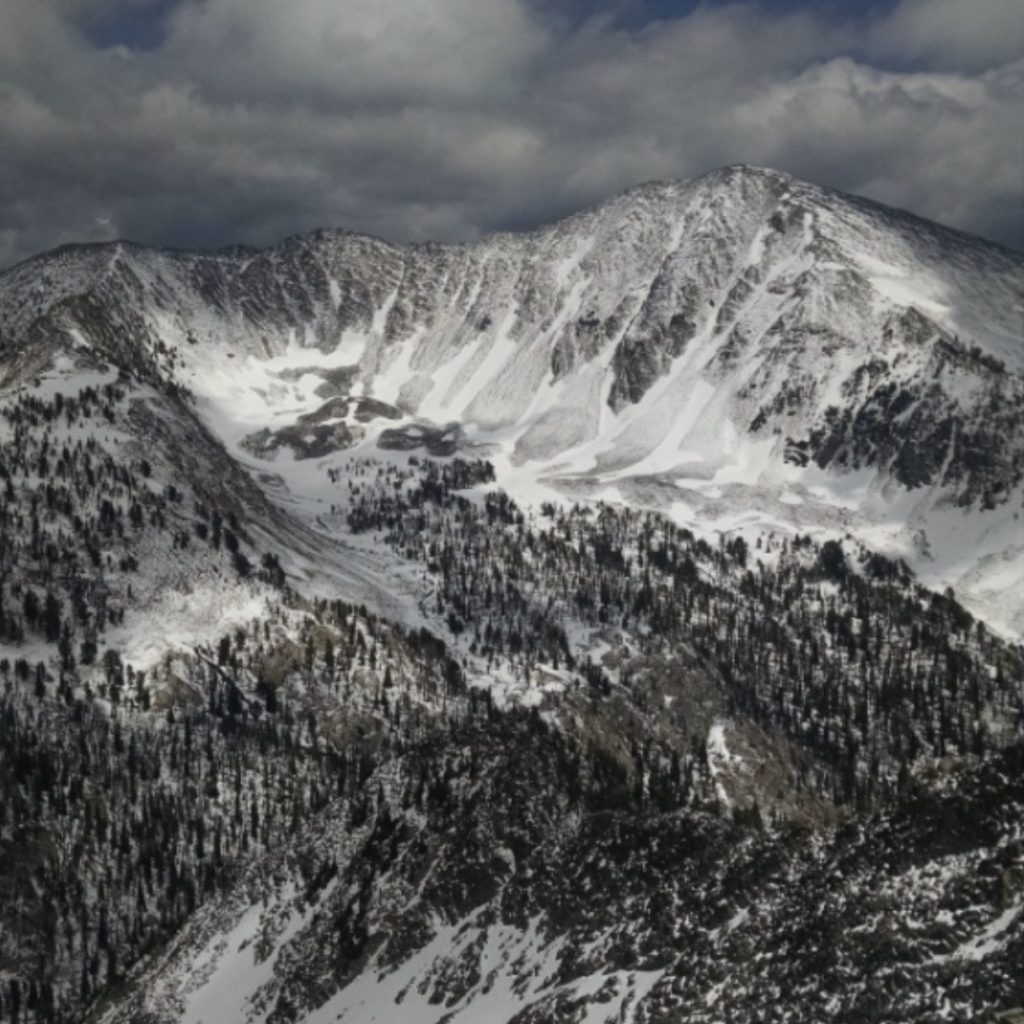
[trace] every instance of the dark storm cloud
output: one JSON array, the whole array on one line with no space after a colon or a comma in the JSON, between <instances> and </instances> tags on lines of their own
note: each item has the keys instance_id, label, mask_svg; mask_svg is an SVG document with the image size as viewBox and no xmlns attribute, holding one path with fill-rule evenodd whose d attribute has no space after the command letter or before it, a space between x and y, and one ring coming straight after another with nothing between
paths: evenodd
<instances>
[{"instance_id":1,"label":"dark storm cloud","mask_svg":"<svg viewBox=\"0 0 1024 1024\"><path fill-rule=\"evenodd\" d=\"M327 223L397 238L465 238L493 229L529 227L647 178L690 177L720 164L742 162L774 166L808 179L866 195L1020 246L1022 238L1024 16L1016 0L911 0L882 4L669 4L665 0L537 3L532 0L378 0L373 5L311 0L6 0L0 41L0 266L63 241L122 237L179 247L268 242Z\"/></svg>"}]
</instances>

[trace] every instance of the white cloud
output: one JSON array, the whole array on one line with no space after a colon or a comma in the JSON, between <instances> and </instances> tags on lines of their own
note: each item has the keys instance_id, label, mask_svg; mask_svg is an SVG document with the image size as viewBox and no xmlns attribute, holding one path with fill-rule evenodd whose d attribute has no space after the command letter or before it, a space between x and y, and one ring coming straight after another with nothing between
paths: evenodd
<instances>
[{"instance_id":1,"label":"white cloud","mask_svg":"<svg viewBox=\"0 0 1024 1024\"><path fill-rule=\"evenodd\" d=\"M1018 0L902 0L889 15L879 20L869 31L869 47L879 57L896 57L906 61L923 62L946 70L979 71L1013 61L1024 54L1024 5Z\"/></svg>"},{"instance_id":2,"label":"white cloud","mask_svg":"<svg viewBox=\"0 0 1024 1024\"><path fill-rule=\"evenodd\" d=\"M394 237L469 237L484 230L532 225L644 179L693 176L717 165L738 162L770 164L811 180L871 196L964 228L1021 243L1020 180L1024 167L1019 119L1024 90L1024 61L1007 61L1023 48L1000 0L977 0L1003 28L966 25L948 0L907 0L875 20L832 21L814 12L776 13L744 3L698 8L686 17L628 31L611 18L595 18L576 28L515 0L381 0L375 5L340 5L329 0L184 0L169 17L163 44L152 51L97 50L68 18L69 0L11 0L0 42L0 224L0 264L73 238L106 237L98 216L141 241L182 245L262 243L322 224L337 224Z\"/></svg>"},{"instance_id":3,"label":"white cloud","mask_svg":"<svg viewBox=\"0 0 1024 1024\"><path fill-rule=\"evenodd\" d=\"M295 96L326 104L418 103L425 99L475 103L508 93L546 40L542 29L519 3L502 0L376 0L372 3L344 5L332 0L208 0L182 4L171 20L165 51L170 66L182 67L213 96L244 89L245 97L290 102Z\"/></svg>"}]
</instances>

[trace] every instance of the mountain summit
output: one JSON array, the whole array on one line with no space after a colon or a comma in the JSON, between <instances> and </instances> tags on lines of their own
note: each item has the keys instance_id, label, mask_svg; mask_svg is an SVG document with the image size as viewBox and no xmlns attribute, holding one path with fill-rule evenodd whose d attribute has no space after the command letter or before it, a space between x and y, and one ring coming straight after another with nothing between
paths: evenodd
<instances>
[{"instance_id":1,"label":"mountain summit","mask_svg":"<svg viewBox=\"0 0 1024 1024\"><path fill-rule=\"evenodd\" d=\"M1024 1001L1024 805L1020 786L1024 669L1017 646L1024 595L1021 255L885 208L765 171L738 166L685 183L648 183L542 230L459 245L400 245L328 230L271 247L190 254L119 244L62 248L0 275L0 1024L716 1024L989 1021Z\"/></svg>"},{"instance_id":2,"label":"mountain summit","mask_svg":"<svg viewBox=\"0 0 1024 1024\"><path fill-rule=\"evenodd\" d=\"M1023 256L903 213L760 169L730 166L689 182L646 183L548 228L461 245L396 245L334 230L291 239L271 249L192 254L149 250L122 243L66 249L29 261L0 276L0 337L6 352L24 352L31 361L63 337L188 388L211 434L257 474L267 460L300 501L305 483L301 457L351 446L386 432L386 442L454 430L460 444L483 445L517 486L604 497L672 513L679 522L736 532L771 525L796 532L850 533L887 554L904 558L932 585L949 586L997 627L1018 635L1024 627L1024 545L1016 518L1021 503L1024 454L1017 413L1024 401ZM317 442L307 450L300 423L317 416Z\"/></svg>"}]
</instances>

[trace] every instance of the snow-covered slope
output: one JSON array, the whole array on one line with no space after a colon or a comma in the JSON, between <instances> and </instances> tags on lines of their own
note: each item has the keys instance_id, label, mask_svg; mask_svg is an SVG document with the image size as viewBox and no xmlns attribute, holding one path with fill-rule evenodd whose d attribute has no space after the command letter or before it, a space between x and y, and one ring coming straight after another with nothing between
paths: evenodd
<instances>
[{"instance_id":1,"label":"snow-covered slope","mask_svg":"<svg viewBox=\"0 0 1024 1024\"><path fill-rule=\"evenodd\" d=\"M1020 518L1024 477L1022 256L892 210L763 170L734 166L690 182L641 185L593 209L531 234L493 236L473 244L396 246L368 237L324 230L265 251L235 249L204 255L152 251L125 244L71 248L37 258L0 275L0 345L23 351L57 324L75 330L85 343L139 362L191 389L208 427L256 473L269 473L314 520L323 470L346 459L336 450L373 442L384 429L391 444L414 445L408 427L459 425L448 440L489 446L503 484L524 497L548 491L658 508L701 530L850 533L909 562L930 585L952 585L969 605L1005 631L1020 634L1024 601L1024 540Z\"/></svg>"},{"instance_id":2,"label":"snow-covered slope","mask_svg":"<svg viewBox=\"0 0 1024 1024\"><path fill-rule=\"evenodd\" d=\"M1024 853L1019 775L1022 686L1020 652L933 585L949 583L1008 631L1019 625L1021 454L1020 257L980 241L766 171L732 168L691 183L644 186L550 228L461 246L407 246L327 231L265 251L171 254L121 244L59 251L0 274L0 1023L11 1024L422 1022L537 1024L889 1020L987 1022L1024 998ZM877 549L906 554L931 590Z\"/></svg>"}]
</instances>

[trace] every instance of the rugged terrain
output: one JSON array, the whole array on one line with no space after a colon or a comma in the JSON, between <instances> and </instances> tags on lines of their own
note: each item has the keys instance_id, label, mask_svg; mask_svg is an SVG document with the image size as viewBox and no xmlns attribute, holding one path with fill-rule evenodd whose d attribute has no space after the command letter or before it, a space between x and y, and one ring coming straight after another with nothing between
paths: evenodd
<instances>
[{"instance_id":1,"label":"rugged terrain","mask_svg":"<svg viewBox=\"0 0 1024 1024\"><path fill-rule=\"evenodd\" d=\"M901 213L761 170L731 167L688 183L647 184L550 228L457 246L407 246L326 230L266 251L160 252L122 243L61 249L0 273L0 846L0 1021L218 1021L979 1021L1024 1000L1024 841L1021 630L1024 605L1022 256Z\"/></svg>"},{"instance_id":2,"label":"rugged terrain","mask_svg":"<svg viewBox=\"0 0 1024 1024\"><path fill-rule=\"evenodd\" d=\"M115 360L145 365L195 392L197 414L232 453L246 461L290 454L322 457L389 427L396 442L439 441L450 424L464 441L489 445L505 486L518 495L540 482L558 491L659 509L689 527L710 522L725 529L847 532L908 563L935 587L953 586L972 609L1010 633L1021 633L1024 592L1019 518L1024 467L1017 413L1022 401L1024 306L1021 255L885 208L768 172L737 166L685 183L649 184L534 234L497 236L462 246L396 246L368 237L325 231L261 252L234 249L207 255L156 252L123 244L65 249L13 268L0 282L0 339L7 350L30 347L36 359L56 335L80 336ZM315 494L303 464L280 457L267 466L297 497Z\"/></svg>"}]
</instances>

